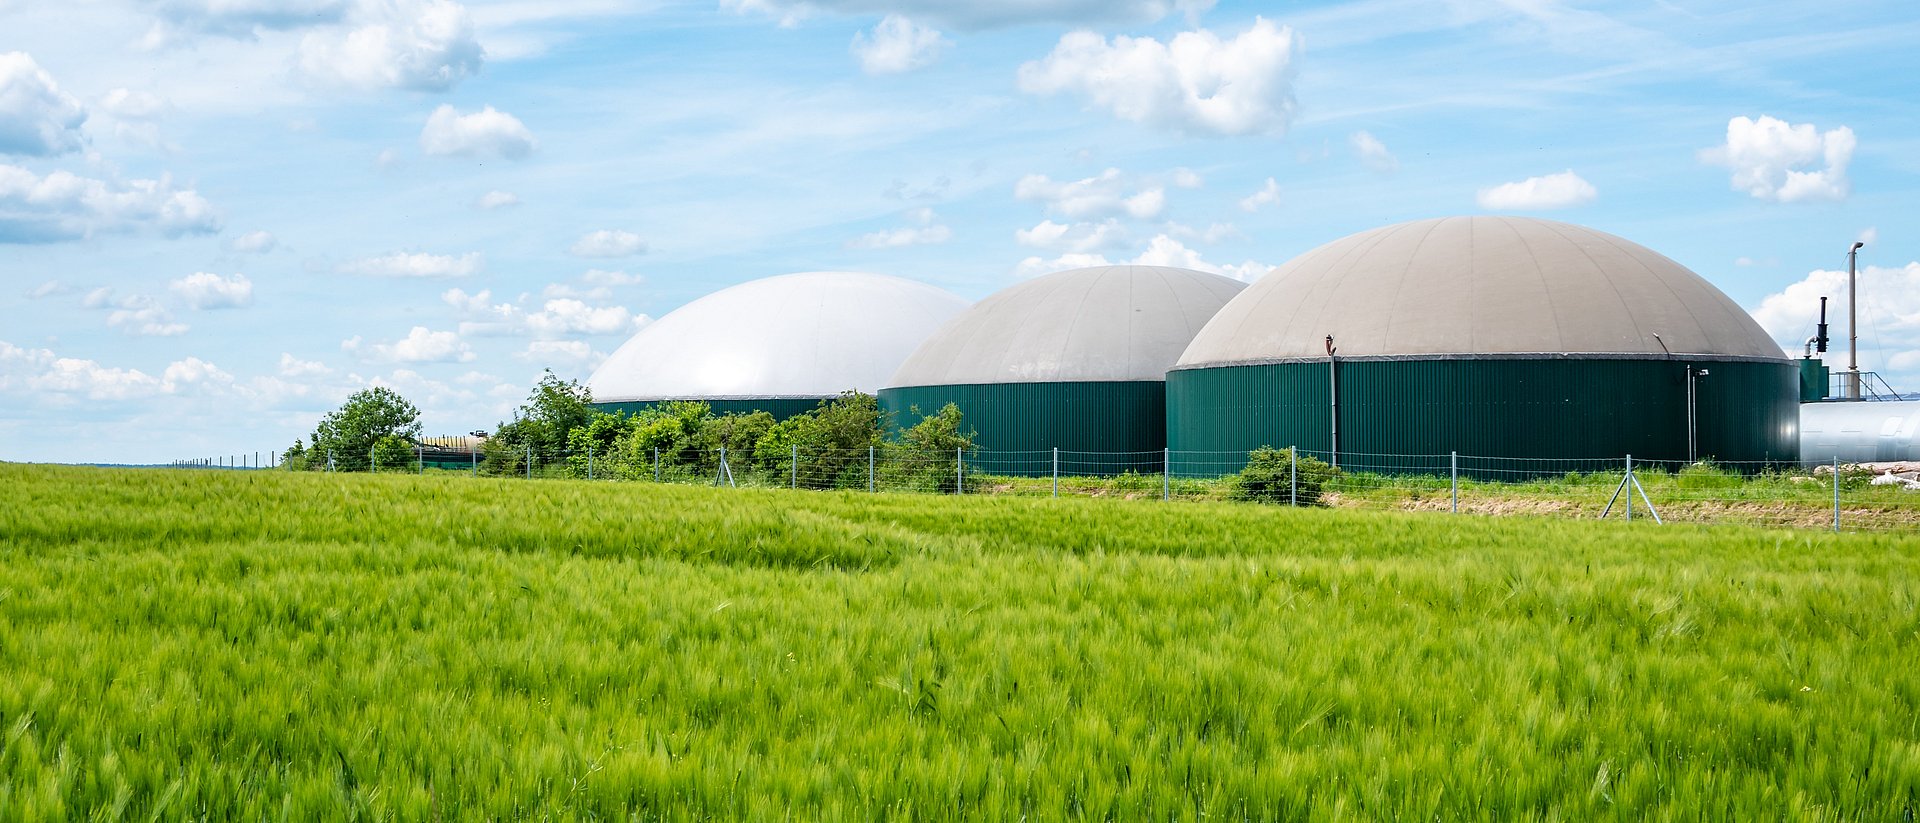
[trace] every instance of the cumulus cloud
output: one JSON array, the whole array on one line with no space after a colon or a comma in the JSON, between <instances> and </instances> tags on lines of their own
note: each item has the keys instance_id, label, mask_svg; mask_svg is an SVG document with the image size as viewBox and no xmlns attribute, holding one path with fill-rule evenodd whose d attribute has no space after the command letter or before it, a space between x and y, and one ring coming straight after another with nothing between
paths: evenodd
<instances>
[{"instance_id":1,"label":"cumulus cloud","mask_svg":"<svg viewBox=\"0 0 1920 823\"><path fill-rule=\"evenodd\" d=\"M931 209L918 208L908 211L905 216L915 225L896 229L879 231L866 234L847 242L846 247L853 249L874 249L899 248L920 245L937 245L951 240L952 234L950 227L936 223L938 217Z\"/></svg>"},{"instance_id":2,"label":"cumulus cloud","mask_svg":"<svg viewBox=\"0 0 1920 823\"><path fill-rule=\"evenodd\" d=\"M1865 266L1857 277L1862 328L1861 369L1879 371L1895 386L1904 390L1920 384L1920 261L1897 267ZM1765 297L1752 314L1783 349L1798 357L1806 338L1814 332L1821 296L1844 300L1848 291L1846 270L1815 270L1799 281Z\"/></svg>"},{"instance_id":3,"label":"cumulus cloud","mask_svg":"<svg viewBox=\"0 0 1920 823\"><path fill-rule=\"evenodd\" d=\"M626 307L593 305L577 297L555 297L545 300L539 311L528 311L511 302L495 302L489 289L472 293L456 288L442 293L442 300L463 318L459 327L461 335L514 336L525 335L546 339L575 335L604 335L629 334L650 322L646 316L633 314Z\"/></svg>"},{"instance_id":4,"label":"cumulus cloud","mask_svg":"<svg viewBox=\"0 0 1920 823\"><path fill-rule=\"evenodd\" d=\"M191 358L169 364L159 377L134 369L125 369L105 366L94 360L61 357L51 350L22 348L0 340L0 390L77 396L96 401L125 401L179 393L209 382L232 382L232 376L203 360Z\"/></svg>"},{"instance_id":5,"label":"cumulus cloud","mask_svg":"<svg viewBox=\"0 0 1920 823\"><path fill-rule=\"evenodd\" d=\"M1242 210L1249 212L1256 211L1265 205L1280 203L1281 195L1277 182L1274 178L1268 177L1261 189L1240 200L1239 205Z\"/></svg>"},{"instance_id":6,"label":"cumulus cloud","mask_svg":"<svg viewBox=\"0 0 1920 823\"><path fill-rule=\"evenodd\" d=\"M115 309L108 315L107 326L130 336L155 336L168 337L182 335L190 329L186 324L176 322L169 311L157 305L148 304L134 307Z\"/></svg>"},{"instance_id":7,"label":"cumulus cloud","mask_svg":"<svg viewBox=\"0 0 1920 823\"><path fill-rule=\"evenodd\" d=\"M1184 31L1165 43L1149 37L1115 36L1111 41L1091 31L1076 31L1063 36L1048 57L1022 65L1017 76L1021 90L1034 94L1075 93L1124 120L1208 135L1282 135L1287 131L1296 108L1291 88L1301 41L1291 29L1258 17L1253 27L1228 40L1209 30Z\"/></svg>"},{"instance_id":8,"label":"cumulus cloud","mask_svg":"<svg viewBox=\"0 0 1920 823\"><path fill-rule=\"evenodd\" d=\"M537 147L534 137L522 122L510 114L496 110L490 105L472 114L461 114L450 105L442 104L431 114L420 136L420 145L427 154L438 156L496 156L512 159L524 158Z\"/></svg>"},{"instance_id":9,"label":"cumulus cloud","mask_svg":"<svg viewBox=\"0 0 1920 823\"><path fill-rule=\"evenodd\" d=\"M577 240L569 249L569 253L577 257L590 258L612 258L627 257L642 254L647 251L647 245L637 234L622 230L598 230L587 233Z\"/></svg>"},{"instance_id":10,"label":"cumulus cloud","mask_svg":"<svg viewBox=\"0 0 1920 823\"><path fill-rule=\"evenodd\" d=\"M405 337L391 343L367 342L357 335L342 342L342 350L374 361L402 363L451 362L470 362L477 357L470 347L453 331L432 331L422 326L414 326Z\"/></svg>"},{"instance_id":11,"label":"cumulus cloud","mask_svg":"<svg viewBox=\"0 0 1920 823\"><path fill-rule=\"evenodd\" d=\"M278 372L281 377L295 378L324 376L332 374L334 370L319 361L311 361L299 359L291 354L283 352L278 364Z\"/></svg>"},{"instance_id":12,"label":"cumulus cloud","mask_svg":"<svg viewBox=\"0 0 1920 823\"><path fill-rule=\"evenodd\" d=\"M1482 189L1478 192L1477 201L1482 209L1501 211L1520 211L1562 209L1590 204L1597 198L1597 188L1570 170L1561 173L1536 177Z\"/></svg>"},{"instance_id":13,"label":"cumulus cloud","mask_svg":"<svg viewBox=\"0 0 1920 823\"><path fill-rule=\"evenodd\" d=\"M476 252L457 256L422 253L395 252L388 254L357 259L342 265L339 270L345 273L376 276L435 278L469 276L484 269L484 260L481 254Z\"/></svg>"},{"instance_id":14,"label":"cumulus cloud","mask_svg":"<svg viewBox=\"0 0 1920 823\"><path fill-rule=\"evenodd\" d=\"M1729 120L1724 144L1701 152L1701 160L1731 169L1731 188L1759 199L1784 203L1843 200L1851 193L1847 170L1857 143L1854 133L1844 125L1821 133L1813 124L1792 124L1766 115L1756 120L1741 116Z\"/></svg>"},{"instance_id":15,"label":"cumulus cloud","mask_svg":"<svg viewBox=\"0 0 1920 823\"><path fill-rule=\"evenodd\" d=\"M758 13L778 18L783 25L794 25L815 13L859 14L892 13L919 19L935 20L952 27L971 30L1038 23L1061 23L1077 25L1153 22L1178 11L1192 18L1212 7L1216 0L974 0L960 3L949 0L721 0L720 8L737 13Z\"/></svg>"},{"instance_id":16,"label":"cumulus cloud","mask_svg":"<svg viewBox=\"0 0 1920 823\"><path fill-rule=\"evenodd\" d=\"M472 21L465 7L450 0L401 0L370 5L374 19L342 31L316 31L305 36L300 47L300 66L304 73L321 81L362 88L399 88L420 91L445 91L480 70L485 54L476 38Z\"/></svg>"},{"instance_id":17,"label":"cumulus cloud","mask_svg":"<svg viewBox=\"0 0 1920 823\"><path fill-rule=\"evenodd\" d=\"M593 349L587 342L578 340L537 340L529 342L527 349L518 357L549 368L561 368L586 369L596 367L605 359L606 355Z\"/></svg>"},{"instance_id":18,"label":"cumulus cloud","mask_svg":"<svg viewBox=\"0 0 1920 823\"><path fill-rule=\"evenodd\" d=\"M25 168L0 163L0 243L38 243L80 239L100 234L152 229L170 237L218 232L224 222L212 204L194 190L175 188L169 178L118 182L82 177L63 171L53 171L42 177Z\"/></svg>"},{"instance_id":19,"label":"cumulus cloud","mask_svg":"<svg viewBox=\"0 0 1920 823\"><path fill-rule=\"evenodd\" d=\"M235 252L257 254L270 252L277 247L278 243L273 234L263 230L257 230L239 236L232 241L231 247Z\"/></svg>"},{"instance_id":20,"label":"cumulus cloud","mask_svg":"<svg viewBox=\"0 0 1920 823\"><path fill-rule=\"evenodd\" d=\"M1075 181L1055 181L1046 175L1032 174L1024 176L1016 183L1014 195L1017 200L1041 202L1051 212L1078 219L1113 216L1127 216L1139 219L1152 219L1158 216L1165 206L1165 192L1162 186L1138 184L1117 168L1109 168L1099 175Z\"/></svg>"},{"instance_id":21,"label":"cumulus cloud","mask_svg":"<svg viewBox=\"0 0 1920 823\"><path fill-rule=\"evenodd\" d=\"M1247 282L1255 280L1272 269L1270 265L1250 260L1237 264L1216 264L1205 260L1201 254L1166 234L1160 234L1151 239L1146 249L1139 255L1131 259L1121 260L1119 264L1165 266L1185 268L1223 275ZM1072 252L1050 259L1039 257L1028 257L1016 264L1013 273L1016 277L1027 278L1069 269L1116 264L1103 255L1094 253Z\"/></svg>"},{"instance_id":22,"label":"cumulus cloud","mask_svg":"<svg viewBox=\"0 0 1920 823\"><path fill-rule=\"evenodd\" d=\"M870 32L856 32L850 47L866 73L875 75L903 73L933 64L951 44L935 29L917 24L900 15L889 14Z\"/></svg>"},{"instance_id":23,"label":"cumulus cloud","mask_svg":"<svg viewBox=\"0 0 1920 823\"><path fill-rule=\"evenodd\" d=\"M110 91L99 100L99 108L118 119L141 121L154 119L166 110L167 104L164 99L154 94L122 88L117 88Z\"/></svg>"},{"instance_id":24,"label":"cumulus cloud","mask_svg":"<svg viewBox=\"0 0 1920 823\"><path fill-rule=\"evenodd\" d=\"M639 285L646 282L645 276L640 274L630 274L624 271L610 270L590 269L581 276L582 281L588 284L598 286L626 286Z\"/></svg>"},{"instance_id":25,"label":"cumulus cloud","mask_svg":"<svg viewBox=\"0 0 1920 823\"><path fill-rule=\"evenodd\" d=\"M474 207L484 210L494 210L518 205L521 201L517 195L504 191L495 190L485 193L474 201Z\"/></svg>"},{"instance_id":26,"label":"cumulus cloud","mask_svg":"<svg viewBox=\"0 0 1920 823\"><path fill-rule=\"evenodd\" d=\"M1397 159L1379 139L1365 130L1353 132L1349 137L1349 143L1355 153L1366 166L1376 172L1383 174L1390 174L1399 170L1399 163Z\"/></svg>"},{"instance_id":27,"label":"cumulus cloud","mask_svg":"<svg viewBox=\"0 0 1920 823\"><path fill-rule=\"evenodd\" d=\"M0 53L0 153L33 156L54 156L79 149L85 143L81 129L88 113L77 99L62 91L49 73L43 70L30 54L22 52Z\"/></svg>"},{"instance_id":28,"label":"cumulus cloud","mask_svg":"<svg viewBox=\"0 0 1920 823\"><path fill-rule=\"evenodd\" d=\"M1129 235L1115 218L1100 222L1057 223L1047 219L1029 229L1020 229L1015 232L1016 243L1027 247L1072 253L1092 252L1121 246L1130 242Z\"/></svg>"},{"instance_id":29,"label":"cumulus cloud","mask_svg":"<svg viewBox=\"0 0 1920 823\"><path fill-rule=\"evenodd\" d=\"M192 307L200 310L244 307L251 304L253 295L253 284L244 274L236 274L229 278L206 272L198 272L170 282L169 289Z\"/></svg>"},{"instance_id":30,"label":"cumulus cloud","mask_svg":"<svg viewBox=\"0 0 1920 823\"><path fill-rule=\"evenodd\" d=\"M68 285L57 279L51 279L26 292L25 296L31 299L40 299L70 293L73 289Z\"/></svg>"}]
</instances>

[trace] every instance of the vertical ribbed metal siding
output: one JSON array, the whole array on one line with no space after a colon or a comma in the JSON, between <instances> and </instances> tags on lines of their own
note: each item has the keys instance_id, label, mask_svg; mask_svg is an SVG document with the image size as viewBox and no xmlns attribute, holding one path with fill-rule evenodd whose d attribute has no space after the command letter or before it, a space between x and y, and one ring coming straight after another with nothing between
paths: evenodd
<instances>
[{"instance_id":1,"label":"vertical ribbed metal siding","mask_svg":"<svg viewBox=\"0 0 1920 823\"><path fill-rule=\"evenodd\" d=\"M716 415L749 413L764 410L781 420L813 410L823 401L830 398L810 398L714 399L688 398L707 403L712 413ZM621 412L631 415L667 401L627 401L623 402L605 402L592 404L596 410L609 413Z\"/></svg>"},{"instance_id":2,"label":"vertical ribbed metal siding","mask_svg":"<svg viewBox=\"0 0 1920 823\"><path fill-rule=\"evenodd\" d=\"M1063 453L1064 474L1111 474L1130 469L1141 472L1160 472L1160 451L1165 445L1165 384L1159 381L1104 381L977 384L891 388L878 393L883 412L891 415L891 425L901 429L919 421L909 410L917 406L922 415L932 415L950 402L961 408L965 427L976 431L976 445L984 451L982 458L994 473L1043 474L1051 470L1050 451L1057 446ZM1005 461L994 463L995 452L1008 456ZM1015 453L1027 455L1025 459L1014 459Z\"/></svg>"},{"instance_id":3,"label":"vertical ribbed metal siding","mask_svg":"<svg viewBox=\"0 0 1920 823\"><path fill-rule=\"evenodd\" d=\"M1582 459L1631 454L1648 459L1686 459L1685 361L1540 359L1536 360L1458 360L1340 362L1340 450L1343 454L1432 455L1451 452L1496 457ZM1177 451L1243 452L1262 445L1295 445L1318 452L1329 449L1328 363L1316 362L1179 370L1168 378L1169 446ZM1789 363L1703 362L1696 407L1700 456L1727 461L1791 460L1797 453L1797 370Z\"/></svg>"}]
</instances>

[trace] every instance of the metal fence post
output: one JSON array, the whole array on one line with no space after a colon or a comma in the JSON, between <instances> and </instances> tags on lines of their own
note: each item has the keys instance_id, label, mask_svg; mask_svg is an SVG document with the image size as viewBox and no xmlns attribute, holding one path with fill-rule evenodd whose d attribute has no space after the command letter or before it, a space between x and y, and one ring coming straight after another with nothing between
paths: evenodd
<instances>
[{"instance_id":1,"label":"metal fence post","mask_svg":"<svg viewBox=\"0 0 1920 823\"><path fill-rule=\"evenodd\" d=\"M964 470L963 447L956 447L956 494L964 494Z\"/></svg>"},{"instance_id":2,"label":"metal fence post","mask_svg":"<svg viewBox=\"0 0 1920 823\"><path fill-rule=\"evenodd\" d=\"M326 471L331 472L335 471L335 462L333 450L329 449L327 453Z\"/></svg>"},{"instance_id":3,"label":"metal fence post","mask_svg":"<svg viewBox=\"0 0 1920 823\"><path fill-rule=\"evenodd\" d=\"M1297 446L1288 448L1289 458L1290 482L1290 506L1297 507L1298 487L1298 475Z\"/></svg>"},{"instance_id":4,"label":"metal fence post","mask_svg":"<svg viewBox=\"0 0 1920 823\"><path fill-rule=\"evenodd\" d=\"M661 479L661 467L659 447L657 446L653 448L653 480L658 483Z\"/></svg>"},{"instance_id":5,"label":"metal fence post","mask_svg":"<svg viewBox=\"0 0 1920 823\"><path fill-rule=\"evenodd\" d=\"M1052 491L1054 499L1059 497L1059 451L1058 447L1053 447L1052 452Z\"/></svg>"},{"instance_id":6,"label":"metal fence post","mask_svg":"<svg viewBox=\"0 0 1920 823\"><path fill-rule=\"evenodd\" d=\"M797 443L790 446L790 489L797 489Z\"/></svg>"},{"instance_id":7,"label":"metal fence post","mask_svg":"<svg viewBox=\"0 0 1920 823\"><path fill-rule=\"evenodd\" d=\"M479 449L479 445L473 445L470 450L471 471L473 476L477 477Z\"/></svg>"},{"instance_id":8,"label":"metal fence post","mask_svg":"<svg viewBox=\"0 0 1920 823\"><path fill-rule=\"evenodd\" d=\"M417 474L424 475L424 447L416 443Z\"/></svg>"},{"instance_id":9,"label":"metal fence post","mask_svg":"<svg viewBox=\"0 0 1920 823\"><path fill-rule=\"evenodd\" d=\"M590 441L588 444L587 478L590 480L594 479L594 444Z\"/></svg>"},{"instance_id":10,"label":"metal fence post","mask_svg":"<svg viewBox=\"0 0 1920 823\"><path fill-rule=\"evenodd\" d=\"M1631 455L1627 454L1625 459L1626 475L1626 497L1625 518L1627 522L1631 522L1633 515L1633 490L1632 486L1633 472Z\"/></svg>"},{"instance_id":11,"label":"metal fence post","mask_svg":"<svg viewBox=\"0 0 1920 823\"><path fill-rule=\"evenodd\" d=\"M533 459L531 445L526 446L527 476L530 480L533 476Z\"/></svg>"},{"instance_id":12,"label":"metal fence post","mask_svg":"<svg viewBox=\"0 0 1920 823\"><path fill-rule=\"evenodd\" d=\"M369 472L377 472L377 440L375 445L370 447L369 454Z\"/></svg>"},{"instance_id":13,"label":"metal fence post","mask_svg":"<svg viewBox=\"0 0 1920 823\"><path fill-rule=\"evenodd\" d=\"M875 446L869 445L869 493L875 492Z\"/></svg>"},{"instance_id":14,"label":"metal fence post","mask_svg":"<svg viewBox=\"0 0 1920 823\"><path fill-rule=\"evenodd\" d=\"M1163 447L1163 502L1170 500L1170 448Z\"/></svg>"},{"instance_id":15,"label":"metal fence post","mask_svg":"<svg viewBox=\"0 0 1920 823\"><path fill-rule=\"evenodd\" d=\"M1832 477L1833 487L1833 524L1832 529L1836 534L1841 530L1841 500L1840 487L1841 481L1839 456L1835 455L1833 463L1833 473Z\"/></svg>"},{"instance_id":16,"label":"metal fence post","mask_svg":"<svg viewBox=\"0 0 1920 823\"><path fill-rule=\"evenodd\" d=\"M1451 490L1452 502L1452 513L1457 514L1459 510L1459 482L1458 455L1457 451L1451 451L1450 456Z\"/></svg>"}]
</instances>

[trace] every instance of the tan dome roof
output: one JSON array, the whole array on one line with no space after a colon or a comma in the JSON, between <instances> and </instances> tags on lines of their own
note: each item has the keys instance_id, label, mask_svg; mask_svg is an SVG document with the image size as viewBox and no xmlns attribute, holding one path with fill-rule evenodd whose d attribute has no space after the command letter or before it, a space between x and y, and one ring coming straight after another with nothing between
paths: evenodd
<instances>
[{"instance_id":1,"label":"tan dome roof","mask_svg":"<svg viewBox=\"0 0 1920 823\"><path fill-rule=\"evenodd\" d=\"M1160 381L1205 322L1245 284L1218 275L1172 267L1123 265L1085 268L1053 273L1000 290L947 322L907 358L888 385L894 387L1041 382Z\"/></svg>"},{"instance_id":2,"label":"tan dome roof","mask_svg":"<svg viewBox=\"0 0 1920 823\"><path fill-rule=\"evenodd\" d=\"M1476 216L1421 220L1360 232L1311 250L1273 271L1223 307L1197 336L1179 360L1179 368L1326 356L1324 338L1333 335L1340 357L1573 355L1631 356L1701 355L1782 360L1784 354L1747 312L1702 277L1654 251L1618 237L1581 226L1531 218Z\"/></svg>"}]
</instances>

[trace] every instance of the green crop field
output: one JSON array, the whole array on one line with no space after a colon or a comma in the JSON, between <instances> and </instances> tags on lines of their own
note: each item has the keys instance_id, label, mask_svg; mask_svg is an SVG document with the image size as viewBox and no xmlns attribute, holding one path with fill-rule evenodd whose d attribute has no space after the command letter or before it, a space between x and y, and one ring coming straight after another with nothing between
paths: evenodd
<instances>
[{"instance_id":1,"label":"green crop field","mask_svg":"<svg viewBox=\"0 0 1920 823\"><path fill-rule=\"evenodd\" d=\"M1282 508L1254 505L898 495L428 476L0 467L0 820L187 820L1911 820L1920 797L1920 541L1911 536Z\"/></svg>"}]
</instances>

